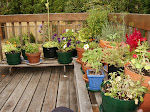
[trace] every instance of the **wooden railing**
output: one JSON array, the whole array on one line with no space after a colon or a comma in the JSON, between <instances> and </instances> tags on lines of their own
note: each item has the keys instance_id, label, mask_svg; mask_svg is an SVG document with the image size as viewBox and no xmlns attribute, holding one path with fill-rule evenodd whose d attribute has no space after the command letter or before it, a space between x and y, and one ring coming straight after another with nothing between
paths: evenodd
<instances>
[{"instance_id":1,"label":"wooden railing","mask_svg":"<svg viewBox=\"0 0 150 112\"><path fill-rule=\"evenodd\" d=\"M30 32L31 34L31 31L35 37L36 43L38 43L38 28L40 24L42 24L43 28L43 30L45 30L44 27L48 20L47 14L22 14L20 15L0 15L0 34L1 38L0 42L3 38L8 39L10 36L10 31L12 36L15 36L17 33L16 29L18 30L20 39L21 39L21 43L23 43L23 37L22 39L23 31L23 27L25 26L26 28L26 32L30 40ZM54 32L59 36L65 29L72 29L75 31L82 27L83 27L83 21L85 21L88 16L88 14L86 13L53 13L55 14L50 14L50 19L49 17L50 25L50 33L51 37L53 36ZM136 28L140 29L142 34L148 39L149 44L150 46L150 14L125 14L124 18L127 32L130 34L134 31L134 28ZM111 13L108 16L110 21L114 16L120 17L119 16L123 15L119 13ZM1 41L0 44L0 53L2 59L2 52ZM45 43L45 35L42 35L42 42ZM18 23L17 27L16 24L16 23ZM120 20L118 19L117 19L118 21ZM27 24L23 25L25 23ZM9 32L8 30L9 27ZM9 26L8 24L9 22Z\"/></svg>"}]
</instances>

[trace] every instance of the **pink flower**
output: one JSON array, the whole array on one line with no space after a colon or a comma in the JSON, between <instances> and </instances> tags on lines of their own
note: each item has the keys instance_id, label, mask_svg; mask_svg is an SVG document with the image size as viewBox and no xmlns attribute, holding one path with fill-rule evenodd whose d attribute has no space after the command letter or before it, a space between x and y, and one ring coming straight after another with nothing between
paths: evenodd
<instances>
[{"instance_id":1,"label":"pink flower","mask_svg":"<svg viewBox=\"0 0 150 112\"><path fill-rule=\"evenodd\" d=\"M149 53L150 51L150 50L148 51Z\"/></svg>"},{"instance_id":2,"label":"pink flower","mask_svg":"<svg viewBox=\"0 0 150 112\"><path fill-rule=\"evenodd\" d=\"M132 57L134 58L137 58L137 55L135 54L134 53Z\"/></svg>"}]
</instances>

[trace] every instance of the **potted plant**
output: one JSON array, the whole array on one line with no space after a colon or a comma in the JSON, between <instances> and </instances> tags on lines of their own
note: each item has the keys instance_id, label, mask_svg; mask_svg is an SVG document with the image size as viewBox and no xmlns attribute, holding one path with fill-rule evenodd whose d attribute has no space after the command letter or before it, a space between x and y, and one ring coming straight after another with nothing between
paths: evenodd
<instances>
[{"instance_id":1,"label":"potted plant","mask_svg":"<svg viewBox=\"0 0 150 112\"><path fill-rule=\"evenodd\" d=\"M139 105L143 102L143 98L144 94L148 91L147 88L141 85L143 83L139 81L136 81L132 80L129 76L125 76L123 73L119 72L120 76L116 76L119 75L115 72L114 72L110 74L111 76L111 78L109 80L105 81L101 84L101 89L102 103L100 107L100 111L101 110L104 112L137 112Z\"/></svg>"},{"instance_id":2,"label":"potted plant","mask_svg":"<svg viewBox=\"0 0 150 112\"><path fill-rule=\"evenodd\" d=\"M143 80L145 81L141 84L146 87L150 90L150 85L149 87L150 79L150 52L147 50L149 49L148 42L145 42L141 43L139 39L138 47L137 45L136 49L132 52L134 52L130 61L128 62L130 63L126 63L124 67L125 69L125 74L130 76L132 79L140 81ZM150 110L149 104L150 102L150 93L146 93L144 99L144 103L143 101L142 105L138 108L143 109L144 112L149 112ZM132 51L132 46L131 49Z\"/></svg>"},{"instance_id":3,"label":"potted plant","mask_svg":"<svg viewBox=\"0 0 150 112\"><path fill-rule=\"evenodd\" d=\"M68 39L64 37L59 37L61 38L57 38L58 42L58 47L57 45L58 51L57 49L58 62L61 64L68 64L72 62L72 52L74 45L73 46L71 40L68 40Z\"/></svg>"},{"instance_id":4,"label":"potted plant","mask_svg":"<svg viewBox=\"0 0 150 112\"><path fill-rule=\"evenodd\" d=\"M25 52L25 53L28 59L29 63L39 63L40 62L40 58L41 52L39 50L39 45L34 43L28 43L27 45L26 43Z\"/></svg>"},{"instance_id":5,"label":"potted plant","mask_svg":"<svg viewBox=\"0 0 150 112\"><path fill-rule=\"evenodd\" d=\"M88 76L89 81L89 88L92 90L100 90L100 85L102 81L105 76L102 70L100 69L102 65L101 61L102 59L103 54L102 53L102 48L96 48L92 50L90 50L90 49L84 53L83 52L83 56L82 61L84 62L85 70L86 70L85 72L85 76L83 76L83 79L86 81L88 81L87 78ZM87 64L90 65L90 68L87 67ZM88 70L89 69L91 70Z\"/></svg>"},{"instance_id":6,"label":"potted plant","mask_svg":"<svg viewBox=\"0 0 150 112\"><path fill-rule=\"evenodd\" d=\"M16 65L21 63L21 59L20 54L21 56L20 48L17 47L16 44L13 44L7 41L7 45L6 43L3 47L3 50L5 54L7 59L7 63L10 65Z\"/></svg>"},{"instance_id":7,"label":"potted plant","mask_svg":"<svg viewBox=\"0 0 150 112\"><path fill-rule=\"evenodd\" d=\"M121 45L117 45L119 46L116 48L111 49L113 48L111 48L103 49L103 53L104 53L103 57L103 61L109 65L108 68L108 73L115 72L121 69L122 70L124 70L124 68L123 68L125 63L126 63L130 60L131 54L129 50L129 46L127 45L122 47Z\"/></svg>"}]
</instances>

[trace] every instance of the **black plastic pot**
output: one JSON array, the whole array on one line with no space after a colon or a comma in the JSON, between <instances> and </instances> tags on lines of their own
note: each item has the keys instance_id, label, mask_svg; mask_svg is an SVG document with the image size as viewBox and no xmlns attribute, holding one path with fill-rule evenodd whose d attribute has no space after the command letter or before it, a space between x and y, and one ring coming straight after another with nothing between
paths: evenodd
<instances>
[{"instance_id":1,"label":"black plastic pot","mask_svg":"<svg viewBox=\"0 0 150 112\"><path fill-rule=\"evenodd\" d=\"M57 52L58 58L58 62L61 64L68 64L72 62L72 51L68 51L70 52Z\"/></svg>"},{"instance_id":2,"label":"black plastic pot","mask_svg":"<svg viewBox=\"0 0 150 112\"><path fill-rule=\"evenodd\" d=\"M57 55L56 50L58 50L58 48L56 47L51 48L47 48L43 47L43 51L45 59L46 58L57 58Z\"/></svg>"},{"instance_id":3,"label":"black plastic pot","mask_svg":"<svg viewBox=\"0 0 150 112\"><path fill-rule=\"evenodd\" d=\"M105 94L103 91L101 92L102 100L102 104L100 105L100 109L101 111L99 112L137 112L138 108L141 103L140 100L138 105L136 105L134 100L125 101L123 100L113 98L109 96L105 96ZM102 87L106 86L105 85L103 82L101 85L101 91L102 89Z\"/></svg>"},{"instance_id":4,"label":"black plastic pot","mask_svg":"<svg viewBox=\"0 0 150 112\"><path fill-rule=\"evenodd\" d=\"M10 65L16 65L21 63L21 56L20 58L21 52L18 53L14 53L10 54L5 53L7 59L7 63Z\"/></svg>"},{"instance_id":5,"label":"black plastic pot","mask_svg":"<svg viewBox=\"0 0 150 112\"><path fill-rule=\"evenodd\" d=\"M77 50L75 48L72 52L72 57L76 57L77 55Z\"/></svg>"},{"instance_id":6,"label":"black plastic pot","mask_svg":"<svg viewBox=\"0 0 150 112\"><path fill-rule=\"evenodd\" d=\"M23 56L25 60L28 60L26 54L25 55L25 50L23 49L21 49L22 53L22 57Z\"/></svg>"},{"instance_id":7,"label":"black plastic pot","mask_svg":"<svg viewBox=\"0 0 150 112\"><path fill-rule=\"evenodd\" d=\"M113 65L109 65L108 63L108 74L111 73L124 70L124 67L116 67ZM107 77L110 78L110 76ZM118 75L119 75L119 74L118 73Z\"/></svg>"}]
</instances>

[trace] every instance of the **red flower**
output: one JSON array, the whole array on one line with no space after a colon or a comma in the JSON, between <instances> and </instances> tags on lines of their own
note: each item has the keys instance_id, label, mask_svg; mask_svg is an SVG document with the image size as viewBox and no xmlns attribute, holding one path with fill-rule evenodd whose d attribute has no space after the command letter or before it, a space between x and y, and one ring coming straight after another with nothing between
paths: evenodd
<instances>
[{"instance_id":1,"label":"red flower","mask_svg":"<svg viewBox=\"0 0 150 112\"><path fill-rule=\"evenodd\" d=\"M150 51L150 50L148 51L149 53Z\"/></svg>"},{"instance_id":2,"label":"red flower","mask_svg":"<svg viewBox=\"0 0 150 112\"><path fill-rule=\"evenodd\" d=\"M134 50L134 48L135 50L138 45L139 40L141 42L142 41L146 41L147 39L142 37L139 29L139 31L138 32L135 27L135 30L132 35L130 33L129 37L126 33L126 37L127 41L126 39L127 44L131 45L130 46L130 51Z\"/></svg>"},{"instance_id":3,"label":"red flower","mask_svg":"<svg viewBox=\"0 0 150 112\"><path fill-rule=\"evenodd\" d=\"M134 58L137 58L137 55L135 54L134 53L132 57Z\"/></svg>"}]
</instances>

